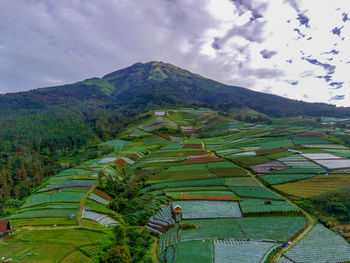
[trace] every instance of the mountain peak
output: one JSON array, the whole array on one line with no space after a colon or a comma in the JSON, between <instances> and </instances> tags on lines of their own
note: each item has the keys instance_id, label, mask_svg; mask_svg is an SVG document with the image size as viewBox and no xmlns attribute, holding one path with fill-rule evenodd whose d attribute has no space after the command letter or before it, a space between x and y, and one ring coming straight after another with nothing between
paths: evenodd
<instances>
[{"instance_id":1,"label":"mountain peak","mask_svg":"<svg viewBox=\"0 0 350 263\"><path fill-rule=\"evenodd\" d=\"M169 63L167 63L160 61L152 61L144 63L139 62L134 64L131 66L124 69L113 72L104 76L104 79L112 80L116 78L120 78L121 76L125 76L125 74L135 77L136 74L139 78L142 74L143 80L156 80L161 81L168 78L176 80L181 80L181 78L196 77L203 78L205 77L200 76L182 68Z\"/></svg>"}]
</instances>

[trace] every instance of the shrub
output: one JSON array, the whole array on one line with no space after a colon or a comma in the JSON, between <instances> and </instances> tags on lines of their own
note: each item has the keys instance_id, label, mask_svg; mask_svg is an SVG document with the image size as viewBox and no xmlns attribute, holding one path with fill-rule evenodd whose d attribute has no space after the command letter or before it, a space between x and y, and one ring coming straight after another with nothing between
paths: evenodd
<instances>
[{"instance_id":1,"label":"shrub","mask_svg":"<svg viewBox=\"0 0 350 263\"><path fill-rule=\"evenodd\" d=\"M198 225L193 223L182 223L184 224L180 224L180 228L184 230L192 229L194 228L198 228Z\"/></svg>"},{"instance_id":2,"label":"shrub","mask_svg":"<svg viewBox=\"0 0 350 263\"><path fill-rule=\"evenodd\" d=\"M128 247L124 246L114 246L116 247L112 247L108 252L107 256L103 259L100 261L103 263L131 263L131 258L130 253Z\"/></svg>"}]
</instances>

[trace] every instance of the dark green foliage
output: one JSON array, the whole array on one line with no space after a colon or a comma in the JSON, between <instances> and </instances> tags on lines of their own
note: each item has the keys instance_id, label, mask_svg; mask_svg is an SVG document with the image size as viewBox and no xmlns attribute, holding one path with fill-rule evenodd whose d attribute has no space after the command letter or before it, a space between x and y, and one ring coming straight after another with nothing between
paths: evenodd
<instances>
[{"instance_id":1,"label":"dark green foliage","mask_svg":"<svg viewBox=\"0 0 350 263\"><path fill-rule=\"evenodd\" d=\"M178 226L180 226L180 229L186 230L194 228L197 228L197 224L191 223L182 223Z\"/></svg>"},{"instance_id":2,"label":"dark green foliage","mask_svg":"<svg viewBox=\"0 0 350 263\"><path fill-rule=\"evenodd\" d=\"M132 261L130 262L137 263L141 262L146 263L153 263L152 258L150 252L150 251L152 244L153 239L149 234L148 230L144 228L145 229L134 228L136 227L131 227L127 229L127 237L126 242L130 250Z\"/></svg>"},{"instance_id":3,"label":"dark green foliage","mask_svg":"<svg viewBox=\"0 0 350 263\"><path fill-rule=\"evenodd\" d=\"M348 187L340 190L327 192L320 195L314 197L309 200L299 203L302 207L313 213L321 219L324 223L328 223L329 219L334 218L344 223L350 221L350 188Z\"/></svg>"},{"instance_id":4,"label":"dark green foliage","mask_svg":"<svg viewBox=\"0 0 350 263\"><path fill-rule=\"evenodd\" d=\"M124 226L120 224L118 225L116 225L114 229L115 239L115 241L116 245L121 246L125 244L126 231Z\"/></svg>"},{"instance_id":5,"label":"dark green foliage","mask_svg":"<svg viewBox=\"0 0 350 263\"><path fill-rule=\"evenodd\" d=\"M109 249L107 256L103 259L100 261L103 263L132 263L131 258L129 250L127 246L116 246Z\"/></svg>"}]
</instances>

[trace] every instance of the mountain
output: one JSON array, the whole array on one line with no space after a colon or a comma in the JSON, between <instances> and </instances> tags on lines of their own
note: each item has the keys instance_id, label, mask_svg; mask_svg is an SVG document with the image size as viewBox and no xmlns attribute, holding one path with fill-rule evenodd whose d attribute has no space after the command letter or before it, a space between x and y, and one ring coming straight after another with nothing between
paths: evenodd
<instances>
[{"instance_id":1,"label":"mountain","mask_svg":"<svg viewBox=\"0 0 350 263\"><path fill-rule=\"evenodd\" d=\"M296 116L300 115L341 117L350 116L350 108L338 108L331 105L319 103L309 103L287 99L282 97L252 91L244 88L225 85L190 72L170 64L159 62L150 62L146 63L137 63L127 68L110 73L101 78L93 78L67 85L36 89L30 91L0 95L0 209L3 202L11 198L20 199L24 197L47 177L57 172L60 168L56 163L61 157L73 152L78 155L84 147L112 138L135 117L149 109L183 107L207 107L217 110L227 112L234 108L248 108L275 117Z\"/></svg>"},{"instance_id":2,"label":"mountain","mask_svg":"<svg viewBox=\"0 0 350 263\"><path fill-rule=\"evenodd\" d=\"M32 91L1 95L0 100L0 112L10 113L14 110L48 110L56 107L75 108L84 111L92 108L109 109L116 109L141 108L149 106L175 106L179 105L190 106L202 105L214 108L227 110L233 107L247 107L274 117L279 117L303 115L320 116L350 116L350 108L338 108L332 105L321 103L309 103L288 99L282 97L249 90L244 88L222 84L167 63L157 62L149 62L147 63L137 63L127 68L110 73L101 78L93 78L72 84L47 88L36 89Z\"/></svg>"}]
</instances>

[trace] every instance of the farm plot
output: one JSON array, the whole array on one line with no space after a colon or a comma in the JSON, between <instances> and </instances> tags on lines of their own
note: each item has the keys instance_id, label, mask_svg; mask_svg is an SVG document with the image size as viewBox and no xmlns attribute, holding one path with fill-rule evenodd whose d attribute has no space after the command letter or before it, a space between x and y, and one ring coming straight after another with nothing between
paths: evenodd
<instances>
[{"instance_id":1,"label":"farm plot","mask_svg":"<svg viewBox=\"0 0 350 263\"><path fill-rule=\"evenodd\" d=\"M70 215L74 215L76 217L78 212L78 208L62 208L64 209L58 208L53 208L49 209L44 209L26 210L22 212L17 213L7 218L11 219L15 219L36 218L62 218L62 217L66 218Z\"/></svg>"},{"instance_id":2,"label":"farm plot","mask_svg":"<svg viewBox=\"0 0 350 263\"><path fill-rule=\"evenodd\" d=\"M161 239L159 243L159 249L160 251L164 251L167 247L175 244L178 240L177 236L178 228L178 224L175 224L174 227L172 227L166 232L162 234Z\"/></svg>"},{"instance_id":3,"label":"farm plot","mask_svg":"<svg viewBox=\"0 0 350 263\"><path fill-rule=\"evenodd\" d=\"M296 233L305 226L306 222L305 217L287 216L277 216L271 217L266 217L226 218L191 220L184 220L183 223L193 223L198 225L198 229L180 230L180 240L222 239L241 239L268 240L285 241Z\"/></svg>"},{"instance_id":4,"label":"farm plot","mask_svg":"<svg viewBox=\"0 0 350 263\"><path fill-rule=\"evenodd\" d=\"M77 180L73 179L71 180L65 181L58 184L50 185L46 187L49 188L62 188L79 187L90 187L95 184L96 184L96 180Z\"/></svg>"},{"instance_id":5,"label":"farm plot","mask_svg":"<svg viewBox=\"0 0 350 263\"><path fill-rule=\"evenodd\" d=\"M181 165L190 164L206 163L215 162L222 162L226 160L219 158L215 156L210 156L203 154L204 155L191 156L186 160L181 163Z\"/></svg>"},{"instance_id":6,"label":"farm plot","mask_svg":"<svg viewBox=\"0 0 350 263\"><path fill-rule=\"evenodd\" d=\"M279 140L271 141L263 143L260 145L260 149L269 149L283 147L287 147L294 146L293 142L291 140L287 139L282 139L284 140Z\"/></svg>"},{"instance_id":7,"label":"farm plot","mask_svg":"<svg viewBox=\"0 0 350 263\"><path fill-rule=\"evenodd\" d=\"M225 178L225 184L228 186L260 186L260 185L256 180L251 177L234 177L230 178Z\"/></svg>"},{"instance_id":8,"label":"farm plot","mask_svg":"<svg viewBox=\"0 0 350 263\"><path fill-rule=\"evenodd\" d=\"M210 178L216 178L216 175L207 170L207 165L205 164L191 164L189 165L184 165L174 166L158 174L153 176L153 175L149 177L149 182L152 183L163 182L167 182L187 180L205 179Z\"/></svg>"},{"instance_id":9,"label":"farm plot","mask_svg":"<svg viewBox=\"0 0 350 263\"><path fill-rule=\"evenodd\" d=\"M302 145L303 147L312 148L320 148L329 150L330 149L341 149L345 150L348 149L348 148L342 145L336 144L311 144L309 145Z\"/></svg>"},{"instance_id":10,"label":"farm plot","mask_svg":"<svg viewBox=\"0 0 350 263\"><path fill-rule=\"evenodd\" d=\"M195 150L196 149L182 149L180 150L161 150L152 152L147 156L150 158L154 158L173 157L181 157L185 158L187 157L201 152L203 150L199 149Z\"/></svg>"},{"instance_id":11,"label":"farm plot","mask_svg":"<svg viewBox=\"0 0 350 263\"><path fill-rule=\"evenodd\" d=\"M242 215L239 206L237 202L225 201L209 201L195 200L193 201L177 201L173 202L173 205L178 205L182 207L182 219L208 218L212 218L233 217L241 217Z\"/></svg>"},{"instance_id":12,"label":"farm plot","mask_svg":"<svg viewBox=\"0 0 350 263\"><path fill-rule=\"evenodd\" d=\"M176 253L175 254L175 259L174 263L212 263L213 261L213 244L210 242L204 242L202 240L198 241L192 241L180 242L176 243L175 248Z\"/></svg>"},{"instance_id":13,"label":"farm plot","mask_svg":"<svg viewBox=\"0 0 350 263\"><path fill-rule=\"evenodd\" d=\"M326 149L327 152L332 153L335 155L342 157L347 158L350 156L350 149L348 148L344 149L340 148L335 148L337 149ZM325 150L324 148L321 149Z\"/></svg>"},{"instance_id":14,"label":"farm plot","mask_svg":"<svg viewBox=\"0 0 350 263\"><path fill-rule=\"evenodd\" d=\"M132 143L130 141L118 140L112 140L110 141L104 142L98 145L98 146L103 147L111 147L115 150L113 151L119 151L123 149L123 147L128 146Z\"/></svg>"},{"instance_id":15,"label":"farm plot","mask_svg":"<svg viewBox=\"0 0 350 263\"><path fill-rule=\"evenodd\" d=\"M226 177L245 176L249 176L247 172L248 171L246 171L237 165L226 161L227 162L222 162L208 163L207 165L207 169L212 173L219 177Z\"/></svg>"},{"instance_id":16,"label":"farm plot","mask_svg":"<svg viewBox=\"0 0 350 263\"><path fill-rule=\"evenodd\" d=\"M287 202L285 201L280 201L261 199L257 199L253 198L249 199L245 198L240 202L240 206L244 215L263 213L267 213L280 212L282 213L287 212L295 212L300 211L299 209L293 206Z\"/></svg>"},{"instance_id":17,"label":"farm plot","mask_svg":"<svg viewBox=\"0 0 350 263\"><path fill-rule=\"evenodd\" d=\"M193 240L214 239L226 239L235 238L242 239L247 238L243 232L240 228L238 224L236 223L235 218L219 218L217 219L211 219L189 220L183 220L182 223L192 223L198 225L198 229L180 230L179 235L181 240Z\"/></svg>"},{"instance_id":18,"label":"farm plot","mask_svg":"<svg viewBox=\"0 0 350 263\"><path fill-rule=\"evenodd\" d=\"M231 190L239 196L242 197L261 198L277 200L282 200L284 199L280 197L264 187L261 187L258 186L254 187L230 187Z\"/></svg>"},{"instance_id":19,"label":"farm plot","mask_svg":"<svg viewBox=\"0 0 350 263\"><path fill-rule=\"evenodd\" d=\"M321 137L315 136L296 136L292 138L293 143L297 145L314 144L328 144L329 142Z\"/></svg>"},{"instance_id":20,"label":"farm plot","mask_svg":"<svg viewBox=\"0 0 350 263\"><path fill-rule=\"evenodd\" d=\"M288 216L275 216L271 217L269 216L267 217L255 217L237 218L236 221L243 230L247 238L258 240L268 240L285 241L291 237L295 234L306 225L306 220L304 217Z\"/></svg>"},{"instance_id":21,"label":"farm plot","mask_svg":"<svg viewBox=\"0 0 350 263\"><path fill-rule=\"evenodd\" d=\"M214 263L257 263L264 262L273 249L279 246L278 244L269 242L244 241L227 240L215 240L214 243Z\"/></svg>"},{"instance_id":22,"label":"farm plot","mask_svg":"<svg viewBox=\"0 0 350 263\"><path fill-rule=\"evenodd\" d=\"M90 262L96 260L98 256L97 252L107 243L109 245L111 236L109 233L101 231L94 231L78 228L80 229L61 229L26 230L16 231L12 234L10 239L0 243L0 253L1 257L10 258L11 256L13 262L62 262L73 253L81 250L88 246L92 248L96 248L96 253L91 253L81 254L72 261L66 261L69 262Z\"/></svg>"},{"instance_id":23,"label":"farm plot","mask_svg":"<svg viewBox=\"0 0 350 263\"><path fill-rule=\"evenodd\" d=\"M277 161L271 161L273 162L269 162L258 165L253 166L249 167L255 171L255 172L260 173L269 173L275 170L283 170L287 168L285 164L281 162Z\"/></svg>"},{"instance_id":24,"label":"farm plot","mask_svg":"<svg viewBox=\"0 0 350 263\"><path fill-rule=\"evenodd\" d=\"M285 173L287 174L279 173L275 173L271 174L267 174L261 177L260 178L271 185L278 184L280 184L290 182L297 181L315 176L315 174L302 174L304 173L296 174L291 174Z\"/></svg>"},{"instance_id":25,"label":"farm plot","mask_svg":"<svg viewBox=\"0 0 350 263\"><path fill-rule=\"evenodd\" d=\"M350 186L350 176L345 174L336 175L338 174L330 175L320 175L303 180L296 182L277 185L274 185L274 188L289 195L298 197L307 198L324 193L325 192L341 189L345 187Z\"/></svg>"},{"instance_id":26,"label":"farm plot","mask_svg":"<svg viewBox=\"0 0 350 263\"><path fill-rule=\"evenodd\" d=\"M316 164L300 156L290 156L283 158L279 159L279 161L283 162L287 167L293 168L312 169L316 169L320 168L320 170L324 170L321 168Z\"/></svg>"},{"instance_id":27,"label":"farm plot","mask_svg":"<svg viewBox=\"0 0 350 263\"><path fill-rule=\"evenodd\" d=\"M167 193L173 192L177 192L192 191L190 192L203 191L207 192L214 191L227 191L229 190L227 186L192 186L187 187L182 187L168 188L163 190Z\"/></svg>"},{"instance_id":28,"label":"farm plot","mask_svg":"<svg viewBox=\"0 0 350 263\"><path fill-rule=\"evenodd\" d=\"M324 153L309 153L307 154L302 154L307 158L308 158L329 169L334 169L349 168L350 166L350 159L346 159L336 156L332 154Z\"/></svg>"},{"instance_id":29,"label":"farm plot","mask_svg":"<svg viewBox=\"0 0 350 263\"><path fill-rule=\"evenodd\" d=\"M240 200L240 198L235 195L231 192L229 191L190 191L172 192L172 191L167 193L167 196L171 197L172 199L179 200L232 200L230 201L236 200Z\"/></svg>"},{"instance_id":30,"label":"farm plot","mask_svg":"<svg viewBox=\"0 0 350 263\"><path fill-rule=\"evenodd\" d=\"M223 156L230 155L241 152L243 151L240 149L225 149L223 150L219 150L215 152L220 156ZM207 148L211 148L213 146L211 145L207 146L206 144Z\"/></svg>"},{"instance_id":31,"label":"farm plot","mask_svg":"<svg viewBox=\"0 0 350 263\"><path fill-rule=\"evenodd\" d=\"M322 225L318 223L305 237L292 248L285 253L286 257L294 262L298 263L309 262L326 263L330 262L335 263L346 262L350 261L350 245L341 237L335 233L329 230Z\"/></svg>"},{"instance_id":32,"label":"farm plot","mask_svg":"<svg viewBox=\"0 0 350 263\"><path fill-rule=\"evenodd\" d=\"M167 188L183 187L202 186L224 186L224 179L222 178L218 178L214 179L194 180L188 181L168 182L163 183L153 184L142 189L141 192L146 192L152 190Z\"/></svg>"},{"instance_id":33,"label":"farm plot","mask_svg":"<svg viewBox=\"0 0 350 263\"><path fill-rule=\"evenodd\" d=\"M203 149L201 144L184 144L182 148L183 149Z\"/></svg>"},{"instance_id":34,"label":"farm plot","mask_svg":"<svg viewBox=\"0 0 350 263\"><path fill-rule=\"evenodd\" d=\"M80 202L81 199L84 194L84 192L71 192L65 191L67 192L42 193L38 194L34 194L29 197L25 203L21 208L25 208L42 204L46 203L67 202Z\"/></svg>"}]
</instances>

